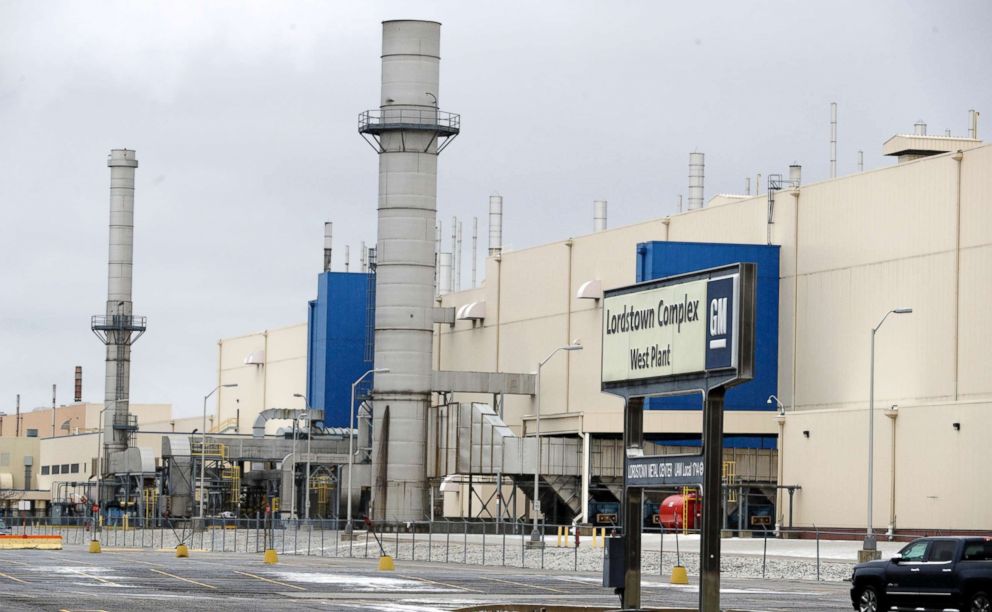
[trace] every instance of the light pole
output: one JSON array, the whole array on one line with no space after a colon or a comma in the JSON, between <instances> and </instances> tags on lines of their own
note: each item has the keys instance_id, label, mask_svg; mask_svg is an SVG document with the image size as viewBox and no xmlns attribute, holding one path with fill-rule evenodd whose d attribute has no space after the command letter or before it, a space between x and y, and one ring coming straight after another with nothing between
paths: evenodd
<instances>
[{"instance_id":1,"label":"light pole","mask_svg":"<svg viewBox=\"0 0 992 612\"><path fill-rule=\"evenodd\" d=\"M306 470L307 470L305 482L305 521L309 522L310 516L310 472L311 466L310 457L311 445L310 441L312 436L312 424L309 417L310 404L308 398L303 394L297 393L293 396L304 400L307 417L306 416L308 425L307 432L308 437L306 454L307 452Z\"/></svg>"},{"instance_id":2,"label":"light pole","mask_svg":"<svg viewBox=\"0 0 992 612\"><path fill-rule=\"evenodd\" d=\"M539 531L538 523L539 501L539 478L541 466L541 457L542 453L540 433L541 414L540 407L540 385L541 367L560 351L575 351L583 348L577 339L572 344L561 346L553 350L546 358L539 362L535 382L536 425L537 457L537 462L534 473L534 485L532 505L533 519L533 527L530 540L532 545L543 543L543 538ZM582 504L587 502L583 499Z\"/></svg>"},{"instance_id":3,"label":"light pole","mask_svg":"<svg viewBox=\"0 0 992 612\"><path fill-rule=\"evenodd\" d=\"M204 491L205 475L205 453L206 431L206 421L207 401L216 391L222 387L230 388L239 386L237 383L219 385L212 389L208 394L204 396L203 407L203 417L201 435L201 455L200 476L199 515L201 521L205 518L204 513L205 489Z\"/></svg>"},{"instance_id":4,"label":"light pole","mask_svg":"<svg viewBox=\"0 0 992 612\"><path fill-rule=\"evenodd\" d=\"M349 421L349 442L348 465L347 503L346 512L347 520L344 534L349 535L353 534L352 515L352 476L354 456L354 443L355 431L354 424L355 402L355 392L357 385L361 383L368 375L375 373L387 373L391 371L387 368L379 368L375 369L371 369L362 374L351 386L350 414Z\"/></svg>"},{"instance_id":5,"label":"light pole","mask_svg":"<svg viewBox=\"0 0 992 612\"><path fill-rule=\"evenodd\" d=\"M872 527L873 503L873 457L874 435L874 420L873 416L874 404L874 374L875 352L875 335L890 314L905 314L912 313L912 308L905 307L889 310L871 330L870 377L868 440L867 525L863 547L863 551L876 551L876 542Z\"/></svg>"},{"instance_id":6,"label":"light pole","mask_svg":"<svg viewBox=\"0 0 992 612\"><path fill-rule=\"evenodd\" d=\"M773 403L776 405L780 414L784 414L785 410L784 406L777 396L773 394L768 397L767 402L769 405Z\"/></svg>"}]
</instances>

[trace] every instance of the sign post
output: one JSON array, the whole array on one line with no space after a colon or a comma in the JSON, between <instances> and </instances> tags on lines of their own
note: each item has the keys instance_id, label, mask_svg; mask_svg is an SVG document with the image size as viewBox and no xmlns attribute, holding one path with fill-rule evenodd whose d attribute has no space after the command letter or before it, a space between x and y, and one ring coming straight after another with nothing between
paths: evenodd
<instances>
[{"instance_id":1,"label":"sign post","mask_svg":"<svg viewBox=\"0 0 992 612\"><path fill-rule=\"evenodd\" d=\"M619 587L623 609L635 609L640 607L640 565L643 488L678 484L702 484L703 510L700 574L699 609L704 612L719 612L720 575L721 471L723 444L723 401L727 388L753 378L756 270L753 263L741 263L610 290L604 294L603 319L602 391L624 397L624 487L623 500L624 574L623 587ZM645 397L691 393L703 394L703 455L643 456L643 410Z\"/></svg>"}]
</instances>

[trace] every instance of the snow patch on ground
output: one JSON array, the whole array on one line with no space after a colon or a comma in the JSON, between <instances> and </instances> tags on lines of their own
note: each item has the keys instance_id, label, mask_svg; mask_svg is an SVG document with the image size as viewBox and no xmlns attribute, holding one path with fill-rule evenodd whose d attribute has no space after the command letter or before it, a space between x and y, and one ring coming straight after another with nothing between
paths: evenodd
<instances>
[{"instance_id":1,"label":"snow patch on ground","mask_svg":"<svg viewBox=\"0 0 992 612\"><path fill-rule=\"evenodd\" d=\"M271 575L282 581L302 583L321 584L332 584L347 589L357 591L378 591L382 590L401 591L444 592L456 592L456 589L445 588L437 585L413 580L344 574L295 572L272 572Z\"/></svg>"}]
</instances>

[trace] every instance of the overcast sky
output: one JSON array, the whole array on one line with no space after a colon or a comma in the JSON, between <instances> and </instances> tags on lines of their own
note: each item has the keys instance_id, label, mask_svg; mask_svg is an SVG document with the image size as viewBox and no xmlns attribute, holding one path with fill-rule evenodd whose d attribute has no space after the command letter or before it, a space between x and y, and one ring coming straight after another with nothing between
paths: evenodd
<instances>
[{"instance_id":1,"label":"overcast sky","mask_svg":"<svg viewBox=\"0 0 992 612\"><path fill-rule=\"evenodd\" d=\"M463 134L445 151L439 164L438 209L446 228L454 214L464 222L463 286L469 285L471 217L480 217L480 253L485 247L488 197L495 190L505 196L504 242L516 249L591 232L593 199L608 198L610 227L675 213L678 194L686 194L689 151L706 152L706 194L744 191L744 177L785 171L793 161L803 164L806 183L829 175L829 102L839 102L839 173L856 171L856 150L864 149L866 168L894 163L880 155L882 141L923 118L931 133L965 135L969 107L986 113L980 133L992 134L992 3L988 2L555 2L45 2L0 0L0 410L12 412L17 392L26 408L50 404L51 384L58 383L60 404L71 401L74 365L84 367L84 400L103 402L104 348L89 330L89 316L105 311L109 176L105 158L112 147L137 150L134 312L148 316L149 331L134 347L131 401L172 403L177 416L196 414L216 381L217 339L303 322L321 264L323 221L335 223L335 269L343 269L344 244L351 244L354 270L360 241L375 242L377 157L356 132L356 116L379 101L381 19L416 18L442 21L441 108L462 114Z\"/></svg>"}]
</instances>

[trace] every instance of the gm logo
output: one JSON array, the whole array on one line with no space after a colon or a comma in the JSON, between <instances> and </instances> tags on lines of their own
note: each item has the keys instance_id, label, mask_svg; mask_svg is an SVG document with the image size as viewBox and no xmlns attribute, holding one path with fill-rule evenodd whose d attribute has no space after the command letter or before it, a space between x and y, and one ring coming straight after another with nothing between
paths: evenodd
<instances>
[{"instance_id":1,"label":"gm logo","mask_svg":"<svg viewBox=\"0 0 992 612\"><path fill-rule=\"evenodd\" d=\"M735 322L735 277L726 277L708 281L707 288L706 314L708 325L706 331L706 370L735 367L736 363L734 346Z\"/></svg>"},{"instance_id":2,"label":"gm logo","mask_svg":"<svg viewBox=\"0 0 992 612\"><path fill-rule=\"evenodd\" d=\"M710 300L709 325L709 335L714 338L709 341L709 349L726 348L727 319L727 313L728 297L721 297ZM717 338L719 336L723 337Z\"/></svg>"}]
</instances>

